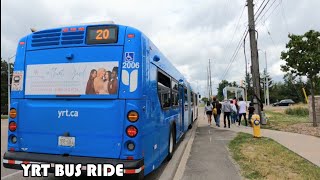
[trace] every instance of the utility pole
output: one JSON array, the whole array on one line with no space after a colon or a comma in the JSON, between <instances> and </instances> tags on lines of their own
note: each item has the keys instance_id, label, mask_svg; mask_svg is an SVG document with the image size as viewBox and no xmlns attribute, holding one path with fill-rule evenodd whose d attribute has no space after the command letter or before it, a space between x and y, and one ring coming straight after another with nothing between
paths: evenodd
<instances>
[{"instance_id":1,"label":"utility pole","mask_svg":"<svg viewBox=\"0 0 320 180\"><path fill-rule=\"evenodd\" d=\"M208 101L210 96L209 83L209 67L207 67L207 87L208 97Z\"/></svg>"},{"instance_id":2,"label":"utility pole","mask_svg":"<svg viewBox=\"0 0 320 180\"><path fill-rule=\"evenodd\" d=\"M209 100L212 96L212 87L211 74L211 63L209 58Z\"/></svg>"},{"instance_id":3,"label":"utility pole","mask_svg":"<svg viewBox=\"0 0 320 180\"><path fill-rule=\"evenodd\" d=\"M264 91L264 98L265 106L267 106L267 97L266 93L267 81L266 82L267 76L266 69L264 69L264 74L263 72L264 78L263 83L264 89L263 87Z\"/></svg>"},{"instance_id":4,"label":"utility pole","mask_svg":"<svg viewBox=\"0 0 320 180\"><path fill-rule=\"evenodd\" d=\"M249 75L247 71L248 69L248 64L246 56L245 46L245 42L247 34L246 35L244 39L244 44L243 42L244 49L245 65L245 82L246 80L245 89L245 100L247 103L248 99L248 90L250 86L249 77Z\"/></svg>"},{"instance_id":5,"label":"utility pole","mask_svg":"<svg viewBox=\"0 0 320 180\"><path fill-rule=\"evenodd\" d=\"M260 80L259 67L258 54L256 36L255 24L254 19L253 0L247 0L248 11L249 31L250 42L252 71L253 87L254 93L253 104L254 102L255 112L260 116L261 122L261 124L265 125L266 123L265 119L262 116L260 103L261 105L260 91L261 93L260 86Z\"/></svg>"}]
</instances>

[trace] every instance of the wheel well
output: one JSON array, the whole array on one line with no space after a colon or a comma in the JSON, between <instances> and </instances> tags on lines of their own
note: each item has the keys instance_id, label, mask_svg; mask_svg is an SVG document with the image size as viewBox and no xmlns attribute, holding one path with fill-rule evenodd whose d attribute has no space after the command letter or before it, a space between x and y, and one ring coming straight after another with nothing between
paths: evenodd
<instances>
[{"instance_id":1,"label":"wheel well","mask_svg":"<svg viewBox=\"0 0 320 180\"><path fill-rule=\"evenodd\" d=\"M174 120L171 124L170 130L170 132L172 128L173 132L172 131L174 138L174 142L176 142L176 134L177 130L176 127L177 129L176 124Z\"/></svg>"}]
</instances>

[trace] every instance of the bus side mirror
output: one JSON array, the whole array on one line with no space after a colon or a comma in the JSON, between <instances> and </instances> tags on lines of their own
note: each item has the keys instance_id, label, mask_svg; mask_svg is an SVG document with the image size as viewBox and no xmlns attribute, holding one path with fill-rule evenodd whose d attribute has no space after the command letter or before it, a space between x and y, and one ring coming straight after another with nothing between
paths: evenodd
<instances>
[{"instance_id":1,"label":"bus side mirror","mask_svg":"<svg viewBox=\"0 0 320 180\"><path fill-rule=\"evenodd\" d=\"M201 98L201 95L199 95L199 98Z\"/></svg>"},{"instance_id":2,"label":"bus side mirror","mask_svg":"<svg viewBox=\"0 0 320 180\"><path fill-rule=\"evenodd\" d=\"M183 79L179 79L179 84L183 86L184 84L184 83Z\"/></svg>"}]
</instances>

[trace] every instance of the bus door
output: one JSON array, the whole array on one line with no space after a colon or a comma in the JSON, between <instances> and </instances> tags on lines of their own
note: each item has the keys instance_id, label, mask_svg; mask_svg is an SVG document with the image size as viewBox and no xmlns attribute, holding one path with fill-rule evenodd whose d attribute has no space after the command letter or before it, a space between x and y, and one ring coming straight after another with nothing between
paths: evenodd
<instances>
[{"instance_id":1,"label":"bus door","mask_svg":"<svg viewBox=\"0 0 320 180\"><path fill-rule=\"evenodd\" d=\"M179 108L181 113L180 113L181 115L179 117L179 125L178 123L179 132L181 132L181 136L183 134L184 130L184 122L183 124L184 120L183 121L184 117L184 90L183 86L179 85Z\"/></svg>"},{"instance_id":2,"label":"bus door","mask_svg":"<svg viewBox=\"0 0 320 180\"><path fill-rule=\"evenodd\" d=\"M185 131L187 130L189 119L189 111L188 98L187 89L185 86L183 89L183 99L184 105L183 110L184 108L183 113L184 117L183 119L182 130Z\"/></svg>"}]
</instances>

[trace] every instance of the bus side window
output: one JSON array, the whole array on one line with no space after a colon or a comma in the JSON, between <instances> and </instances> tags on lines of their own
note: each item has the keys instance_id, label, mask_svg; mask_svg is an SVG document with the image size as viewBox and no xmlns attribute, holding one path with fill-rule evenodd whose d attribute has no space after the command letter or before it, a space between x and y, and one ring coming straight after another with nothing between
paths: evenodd
<instances>
[{"instance_id":1,"label":"bus side window","mask_svg":"<svg viewBox=\"0 0 320 180\"><path fill-rule=\"evenodd\" d=\"M198 95L196 95L195 98L195 104L197 107L198 103Z\"/></svg>"},{"instance_id":2,"label":"bus side window","mask_svg":"<svg viewBox=\"0 0 320 180\"><path fill-rule=\"evenodd\" d=\"M171 97L172 101L172 106L174 107L178 107L179 103L179 95L178 86L178 82L176 80L172 80L172 90L171 88L172 92L172 99Z\"/></svg>"},{"instance_id":3,"label":"bus side window","mask_svg":"<svg viewBox=\"0 0 320 180\"><path fill-rule=\"evenodd\" d=\"M185 104L186 106L189 102L188 101L188 96L186 86L184 89L184 94Z\"/></svg>"},{"instance_id":4,"label":"bus side window","mask_svg":"<svg viewBox=\"0 0 320 180\"><path fill-rule=\"evenodd\" d=\"M168 109L171 105L171 81L170 77L169 77L163 73L159 71L158 72L158 94L159 100L163 109Z\"/></svg>"},{"instance_id":5,"label":"bus side window","mask_svg":"<svg viewBox=\"0 0 320 180\"><path fill-rule=\"evenodd\" d=\"M191 92L191 106L195 105L194 104L194 96L193 98L194 94L195 93Z\"/></svg>"}]
</instances>

